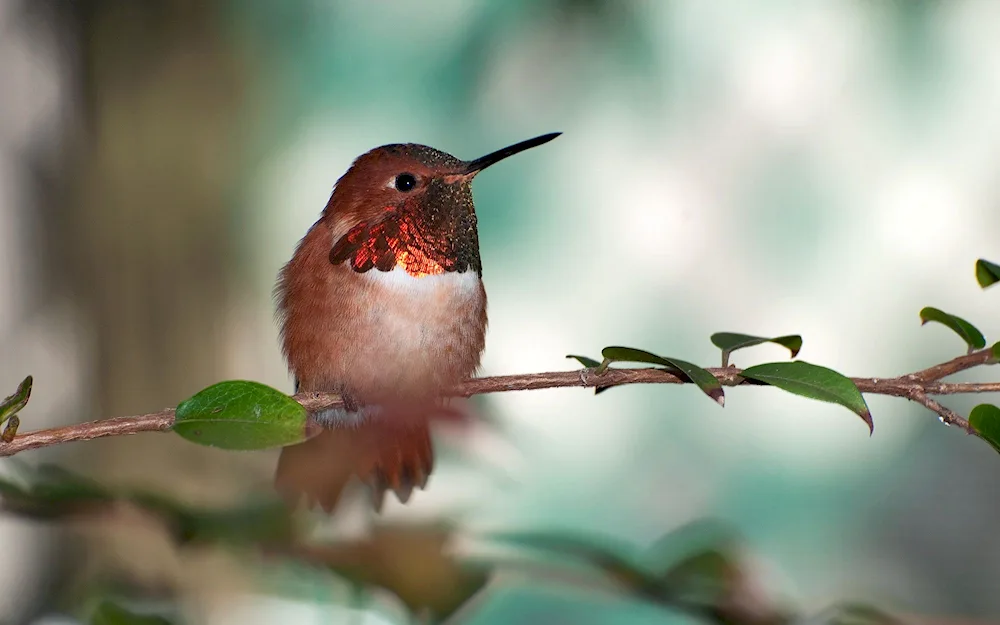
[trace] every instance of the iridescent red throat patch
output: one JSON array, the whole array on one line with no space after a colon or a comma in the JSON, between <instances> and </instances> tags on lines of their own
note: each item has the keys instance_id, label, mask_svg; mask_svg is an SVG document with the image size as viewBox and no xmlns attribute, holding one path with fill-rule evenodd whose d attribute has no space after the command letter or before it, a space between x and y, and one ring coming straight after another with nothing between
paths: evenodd
<instances>
[{"instance_id":1,"label":"iridescent red throat patch","mask_svg":"<svg viewBox=\"0 0 1000 625\"><path fill-rule=\"evenodd\" d=\"M413 277L421 277L449 272L462 272L471 269L482 275L475 218L473 213L467 213L467 218L449 219L453 214L437 220L421 219L412 211L391 208L385 219L372 223L359 223L337 241L330 252L330 262L336 265L348 261L354 271L362 273L374 269L385 272L401 268Z\"/></svg>"}]
</instances>

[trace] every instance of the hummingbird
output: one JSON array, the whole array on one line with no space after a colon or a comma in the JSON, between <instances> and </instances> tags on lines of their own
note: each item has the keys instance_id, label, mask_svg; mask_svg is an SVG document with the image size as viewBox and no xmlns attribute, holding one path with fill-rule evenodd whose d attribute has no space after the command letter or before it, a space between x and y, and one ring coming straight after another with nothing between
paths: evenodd
<instances>
[{"instance_id":1,"label":"hummingbird","mask_svg":"<svg viewBox=\"0 0 1000 625\"><path fill-rule=\"evenodd\" d=\"M485 345L487 306L471 182L482 170L510 156L553 140L562 133L549 133L508 146L469 162L428 146L410 143L382 145L358 157L337 182L321 215L298 244L291 260L280 271L275 291L282 349L297 392L333 392L341 395L343 406L310 415L310 420L321 426L319 435L281 451L275 478L277 489L297 500L303 496L331 512L348 480L355 474L373 488L375 508L380 510L385 493L391 489L402 504L407 502L415 488L425 488L434 460L428 417L444 407L444 393L477 372Z\"/></svg>"}]
</instances>

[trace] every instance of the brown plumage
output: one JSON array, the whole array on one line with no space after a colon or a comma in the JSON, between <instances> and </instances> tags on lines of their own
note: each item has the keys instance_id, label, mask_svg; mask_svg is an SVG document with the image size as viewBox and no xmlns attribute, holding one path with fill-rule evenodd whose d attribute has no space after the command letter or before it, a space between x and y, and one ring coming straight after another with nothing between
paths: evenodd
<instances>
[{"instance_id":1,"label":"brown plumage","mask_svg":"<svg viewBox=\"0 0 1000 625\"><path fill-rule=\"evenodd\" d=\"M487 315L471 181L479 171L507 156L551 140L554 134L529 140L468 163L423 145L405 144L386 145L362 155L340 179L322 215L301 241L289 263L282 269L276 289L283 350L298 391L324 391L341 393L346 409L311 416L326 428L319 436L281 451L276 477L277 487L295 498L303 494L330 511L348 479L355 473L374 487L378 507L387 488L405 502L414 488L424 488L434 463L428 420L440 411L442 392L476 373L484 346Z\"/></svg>"}]
</instances>

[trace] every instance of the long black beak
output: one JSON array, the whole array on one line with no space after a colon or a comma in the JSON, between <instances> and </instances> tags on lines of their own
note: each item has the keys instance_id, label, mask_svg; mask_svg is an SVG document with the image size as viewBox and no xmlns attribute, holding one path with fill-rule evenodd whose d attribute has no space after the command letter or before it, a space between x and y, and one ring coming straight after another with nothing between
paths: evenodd
<instances>
[{"instance_id":1,"label":"long black beak","mask_svg":"<svg viewBox=\"0 0 1000 625\"><path fill-rule=\"evenodd\" d=\"M536 147L546 143L554 139L559 136L562 132L554 132L523 141L496 151L482 157L466 163L464 173L467 175L473 175L486 168L508 157L528 149Z\"/></svg>"}]
</instances>

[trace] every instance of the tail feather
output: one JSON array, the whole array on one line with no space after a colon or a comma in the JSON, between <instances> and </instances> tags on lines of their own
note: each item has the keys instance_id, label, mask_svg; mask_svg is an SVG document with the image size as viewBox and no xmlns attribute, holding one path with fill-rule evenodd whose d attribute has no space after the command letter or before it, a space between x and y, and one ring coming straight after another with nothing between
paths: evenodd
<instances>
[{"instance_id":1,"label":"tail feather","mask_svg":"<svg viewBox=\"0 0 1000 625\"><path fill-rule=\"evenodd\" d=\"M385 493L390 490L394 492L401 503L407 503L415 488L424 488L433 469L433 451L429 428L425 424L420 426L411 425L404 428L387 428L378 447L378 454L370 474L370 480L374 493L376 511L380 510Z\"/></svg>"},{"instance_id":2,"label":"tail feather","mask_svg":"<svg viewBox=\"0 0 1000 625\"><path fill-rule=\"evenodd\" d=\"M376 420L350 427L327 429L304 443L284 448L280 455L275 477L276 488L294 506L305 496L308 506L319 504L326 512L332 512L351 478L356 475L372 487L375 510L380 512L386 491L393 491L401 503L407 503L414 489L424 489L433 468L433 449L428 423L390 424Z\"/></svg>"}]
</instances>

